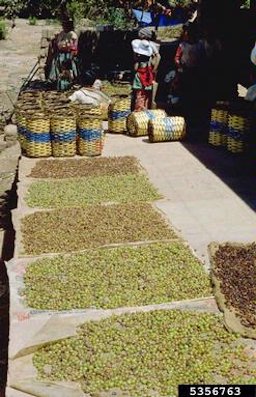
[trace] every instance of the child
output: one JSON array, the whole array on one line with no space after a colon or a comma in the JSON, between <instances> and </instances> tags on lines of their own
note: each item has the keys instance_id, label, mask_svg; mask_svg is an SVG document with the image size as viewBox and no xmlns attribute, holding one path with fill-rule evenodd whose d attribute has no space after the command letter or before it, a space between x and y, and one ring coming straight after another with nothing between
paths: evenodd
<instances>
[{"instance_id":1,"label":"child","mask_svg":"<svg viewBox=\"0 0 256 397\"><path fill-rule=\"evenodd\" d=\"M182 39L179 45L175 55L175 64L178 71L182 72L186 69L198 67L203 58L204 53L203 52L203 46L201 42L197 40L196 28L192 25L184 25Z\"/></svg>"},{"instance_id":2,"label":"child","mask_svg":"<svg viewBox=\"0 0 256 397\"><path fill-rule=\"evenodd\" d=\"M153 67L151 62L151 58L153 51L149 41L144 39L142 40L136 39L132 41L132 46L134 54L135 63L134 64L133 96L132 110L141 111L152 108L151 107L154 76L153 73Z\"/></svg>"}]
</instances>

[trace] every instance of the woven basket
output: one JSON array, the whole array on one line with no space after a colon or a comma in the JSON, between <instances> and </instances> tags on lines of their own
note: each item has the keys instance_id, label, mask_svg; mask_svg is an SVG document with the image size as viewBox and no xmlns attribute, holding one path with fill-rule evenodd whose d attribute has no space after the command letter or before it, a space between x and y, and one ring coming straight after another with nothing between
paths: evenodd
<instances>
[{"instance_id":1,"label":"woven basket","mask_svg":"<svg viewBox=\"0 0 256 397\"><path fill-rule=\"evenodd\" d=\"M167 115L165 111L163 110L157 109L159 110L151 110L136 112L135 111L131 113L128 117L127 122L127 126L128 134L131 136L139 137L140 136L146 136L148 133L148 124L149 120L151 120L159 118L165 118Z\"/></svg>"},{"instance_id":2,"label":"woven basket","mask_svg":"<svg viewBox=\"0 0 256 397\"><path fill-rule=\"evenodd\" d=\"M130 83L128 82L119 82L111 83L108 81L103 81L102 92L109 96L110 97L121 97L125 95L127 96L131 95L132 89L132 87Z\"/></svg>"},{"instance_id":3,"label":"woven basket","mask_svg":"<svg viewBox=\"0 0 256 397\"><path fill-rule=\"evenodd\" d=\"M89 156L89 157L101 155L103 149L104 139L104 135L102 127L102 120L97 118L90 117L90 118L81 115L78 119L78 139L77 143L78 153L83 156Z\"/></svg>"},{"instance_id":4,"label":"woven basket","mask_svg":"<svg viewBox=\"0 0 256 397\"><path fill-rule=\"evenodd\" d=\"M21 92L18 98L18 100L25 100L23 101L30 100L41 100L43 97L43 93L39 91L24 91L26 92Z\"/></svg>"},{"instance_id":5,"label":"woven basket","mask_svg":"<svg viewBox=\"0 0 256 397\"><path fill-rule=\"evenodd\" d=\"M250 131L251 127L251 118L249 112L238 112L228 114L228 133L227 146L227 150L233 153L240 153L244 152L249 136Z\"/></svg>"},{"instance_id":6,"label":"woven basket","mask_svg":"<svg viewBox=\"0 0 256 397\"><path fill-rule=\"evenodd\" d=\"M65 157L74 156L76 153L76 119L74 116L67 113L66 115L57 114L57 115L51 117L51 132L52 148L52 152L54 157Z\"/></svg>"},{"instance_id":7,"label":"woven basket","mask_svg":"<svg viewBox=\"0 0 256 397\"><path fill-rule=\"evenodd\" d=\"M244 152L245 148L245 142L241 140L239 140L239 141L235 139L230 136L228 136L227 139L227 150L233 153L240 153Z\"/></svg>"},{"instance_id":8,"label":"woven basket","mask_svg":"<svg viewBox=\"0 0 256 397\"><path fill-rule=\"evenodd\" d=\"M109 106L108 120L108 124L109 132L118 133L125 133L127 129L127 118L131 112L131 98L126 96L124 96L119 98L120 99L115 98L114 102Z\"/></svg>"},{"instance_id":9,"label":"woven basket","mask_svg":"<svg viewBox=\"0 0 256 397\"><path fill-rule=\"evenodd\" d=\"M28 113L26 115L26 154L30 157L46 157L51 156L52 152L50 130L50 119L43 113L36 113L32 114Z\"/></svg>"},{"instance_id":10,"label":"woven basket","mask_svg":"<svg viewBox=\"0 0 256 397\"><path fill-rule=\"evenodd\" d=\"M228 119L228 111L227 106L224 102L223 104L219 102L216 107L212 109L211 114L211 118L209 136L208 142L212 145L215 146L226 146L227 141Z\"/></svg>"},{"instance_id":11,"label":"woven basket","mask_svg":"<svg viewBox=\"0 0 256 397\"><path fill-rule=\"evenodd\" d=\"M186 126L184 118L176 116L174 117L170 117L160 118L149 120L148 125L148 133L150 142L173 141L181 140L185 137L186 131Z\"/></svg>"},{"instance_id":12,"label":"woven basket","mask_svg":"<svg viewBox=\"0 0 256 397\"><path fill-rule=\"evenodd\" d=\"M81 117L88 117L92 116L98 118L98 119L102 119L103 117L103 112L101 108L102 107L96 106L87 105L75 104L71 103L69 106L72 111L76 114L78 118Z\"/></svg>"},{"instance_id":13,"label":"woven basket","mask_svg":"<svg viewBox=\"0 0 256 397\"><path fill-rule=\"evenodd\" d=\"M15 114L16 121L17 125L18 135L18 140L20 144L21 149L24 154L26 153L26 120L25 113L21 111L16 111Z\"/></svg>"}]
</instances>

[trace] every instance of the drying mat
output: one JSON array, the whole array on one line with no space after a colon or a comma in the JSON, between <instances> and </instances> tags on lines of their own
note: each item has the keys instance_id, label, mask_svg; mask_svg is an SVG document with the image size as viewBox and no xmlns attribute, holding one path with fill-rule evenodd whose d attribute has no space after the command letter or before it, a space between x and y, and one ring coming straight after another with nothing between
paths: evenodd
<instances>
[{"instance_id":1,"label":"drying mat","mask_svg":"<svg viewBox=\"0 0 256 397\"><path fill-rule=\"evenodd\" d=\"M215 258L216 254L220 248L227 244L235 248L248 248L250 245L235 243L226 243L219 244L214 242L209 245L208 249L210 258L211 268L211 278L214 288L214 294L218 305L220 310L224 313L224 321L226 326L228 330L238 333L245 337L256 339L256 327L252 325L253 326L245 326L242 319L236 309L228 303L226 298L221 289L221 281L216 273L217 265ZM253 280L253 274L252 277Z\"/></svg>"}]
</instances>

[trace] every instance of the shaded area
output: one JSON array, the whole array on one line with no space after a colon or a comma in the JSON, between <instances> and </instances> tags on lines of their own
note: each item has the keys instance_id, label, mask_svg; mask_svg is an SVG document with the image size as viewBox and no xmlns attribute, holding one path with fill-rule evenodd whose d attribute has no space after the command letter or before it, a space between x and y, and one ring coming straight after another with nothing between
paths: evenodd
<instances>
[{"instance_id":1,"label":"shaded area","mask_svg":"<svg viewBox=\"0 0 256 397\"><path fill-rule=\"evenodd\" d=\"M17 178L17 173L14 180L14 181L10 190L7 190L0 198L0 229L2 229L2 234L4 235L2 245L2 249L0 261L0 397L5 397L5 388L7 379L8 361L9 324L9 282L6 267L4 261L9 260L13 257L14 247L15 231L14 231L11 219L11 210L17 207L17 202L16 186ZM4 177L2 173L0 177Z\"/></svg>"},{"instance_id":2,"label":"shaded area","mask_svg":"<svg viewBox=\"0 0 256 397\"><path fill-rule=\"evenodd\" d=\"M205 167L213 172L228 186L249 206L254 210L256 210L256 166L255 151L254 147L251 147L249 152L238 154L233 154L227 151L223 148L213 147L208 144L199 143L195 144L187 142L183 142L184 147L196 157L205 165Z\"/></svg>"}]
</instances>

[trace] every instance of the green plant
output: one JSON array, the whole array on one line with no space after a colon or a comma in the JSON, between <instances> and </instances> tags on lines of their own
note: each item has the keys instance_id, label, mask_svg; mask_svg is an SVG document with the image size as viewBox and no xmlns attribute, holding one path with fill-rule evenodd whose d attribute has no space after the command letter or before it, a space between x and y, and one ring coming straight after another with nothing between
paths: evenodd
<instances>
[{"instance_id":1,"label":"green plant","mask_svg":"<svg viewBox=\"0 0 256 397\"><path fill-rule=\"evenodd\" d=\"M5 40L7 36L7 28L6 23L5 21L0 19L0 40Z\"/></svg>"},{"instance_id":2,"label":"green plant","mask_svg":"<svg viewBox=\"0 0 256 397\"><path fill-rule=\"evenodd\" d=\"M123 30L128 29L133 27L134 23L134 21L130 18L125 10L120 8L113 7L109 7L106 12L104 19L105 23L112 25L115 29L119 29Z\"/></svg>"},{"instance_id":3,"label":"green plant","mask_svg":"<svg viewBox=\"0 0 256 397\"><path fill-rule=\"evenodd\" d=\"M34 26L37 24L37 18L34 16L29 16L29 17L28 21L29 25Z\"/></svg>"},{"instance_id":4,"label":"green plant","mask_svg":"<svg viewBox=\"0 0 256 397\"><path fill-rule=\"evenodd\" d=\"M85 4L82 2L78 0L71 0L67 5L67 10L70 17L74 20L76 24L80 24L79 23L85 15Z\"/></svg>"}]
</instances>

